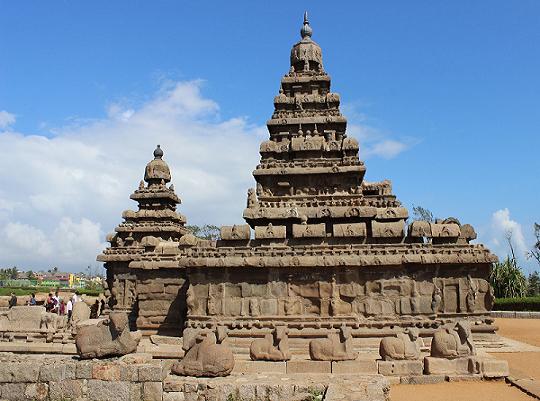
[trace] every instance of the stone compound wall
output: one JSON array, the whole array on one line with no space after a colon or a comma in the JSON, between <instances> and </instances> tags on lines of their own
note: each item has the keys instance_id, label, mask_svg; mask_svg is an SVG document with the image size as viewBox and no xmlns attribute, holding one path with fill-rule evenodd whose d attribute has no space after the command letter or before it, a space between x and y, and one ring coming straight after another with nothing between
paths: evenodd
<instances>
[{"instance_id":1,"label":"stone compound wall","mask_svg":"<svg viewBox=\"0 0 540 401\"><path fill-rule=\"evenodd\" d=\"M131 401L279 401L287 400L308 401L330 401L345 400L344 394L353 395L355 400L388 401L389 385L386 379L378 375L362 376L357 374L334 377L330 375L290 375L268 374L236 375L220 378L198 378L173 376L169 375L171 361L164 361L155 360L150 363L130 364L118 360L102 361L79 361L63 357L51 358L43 356L30 356L22 358L2 356L0 366L0 400L22 400L65 401L69 400L86 401L110 401L114 400Z\"/></svg>"}]
</instances>

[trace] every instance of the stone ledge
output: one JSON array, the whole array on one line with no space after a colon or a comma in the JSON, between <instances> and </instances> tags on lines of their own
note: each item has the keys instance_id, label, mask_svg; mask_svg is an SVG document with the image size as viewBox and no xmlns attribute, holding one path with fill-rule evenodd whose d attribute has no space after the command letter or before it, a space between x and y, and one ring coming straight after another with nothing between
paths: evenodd
<instances>
[{"instance_id":1,"label":"stone ledge","mask_svg":"<svg viewBox=\"0 0 540 401\"><path fill-rule=\"evenodd\" d=\"M387 376L405 376L422 375L424 367L423 366L423 362L420 360L402 360L398 361L378 361L378 373Z\"/></svg>"},{"instance_id":2,"label":"stone ledge","mask_svg":"<svg viewBox=\"0 0 540 401\"><path fill-rule=\"evenodd\" d=\"M331 373L332 369L331 361L324 361L302 360L289 360L286 365L286 374L293 374L298 373L302 374L311 373Z\"/></svg>"},{"instance_id":3,"label":"stone ledge","mask_svg":"<svg viewBox=\"0 0 540 401\"><path fill-rule=\"evenodd\" d=\"M470 374L477 373L477 368L479 364L477 358L473 357L467 357L452 359L447 359L428 356L424 358L424 372L428 375L448 375L446 374L455 375Z\"/></svg>"},{"instance_id":4,"label":"stone ledge","mask_svg":"<svg viewBox=\"0 0 540 401\"><path fill-rule=\"evenodd\" d=\"M331 364L331 370L333 374L358 374L356 373L365 374L378 374L377 363L375 360L353 360L351 361L333 361Z\"/></svg>"},{"instance_id":5,"label":"stone ledge","mask_svg":"<svg viewBox=\"0 0 540 401\"><path fill-rule=\"evenodd\" d=\"M285 361L281 362L259 361L235 361L235 365L232 374L241 373L280 373L284 374L287 373L287 364Z\"/></svg>"}]
</instances>

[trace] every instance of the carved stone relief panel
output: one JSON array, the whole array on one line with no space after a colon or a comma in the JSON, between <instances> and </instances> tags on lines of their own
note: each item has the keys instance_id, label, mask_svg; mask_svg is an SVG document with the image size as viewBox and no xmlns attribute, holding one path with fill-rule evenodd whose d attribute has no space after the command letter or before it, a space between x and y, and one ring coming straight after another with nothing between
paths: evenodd
<instances>
[{"instance_id":1,"label":"carved stone relief panel","mask_svg":"<svg viewBox=\"0 0 540 401\"><path fill-rule=\"evenodd\" d=\"M352 223L348 224L333 224L333 233L335 237L364 237L367 235L366 224L364 223Z\"/></svg>"}]
</instances>

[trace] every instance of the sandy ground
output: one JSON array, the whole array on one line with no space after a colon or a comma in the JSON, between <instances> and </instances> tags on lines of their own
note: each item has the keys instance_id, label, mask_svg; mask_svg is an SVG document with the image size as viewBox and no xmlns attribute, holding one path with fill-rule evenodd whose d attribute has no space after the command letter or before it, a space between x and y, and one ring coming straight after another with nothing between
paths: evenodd
<instances>
[{"instance_id":1,"label":"sandy ground","mask_svg":"<svg viewBox=\"0 0 540 401\"><path fill-rule=\"evenodd\" d=\"M392 401L533 401L533 398L527 395L520 390L501 381L495 382L460 382L420 385L395 385L391 386L390 396Z\"/></svg>"},{"instance_id":2,"label":"sandy ground","mask_svg":"<svg viewBox=\"0 0 540 401\"><path fill-rule=\"evenodd\" d=\"M497 318L494 323L499 327L498 335L511 338L523 342L540 347L540 319L513 319Z\"/></svg>"},{"instance_id":3,"label":"sandy ground","mask_svg":"<svg viewBox=\"0 0 540 401\"><path fill-rule=\"evenodd\" d=\"M459 382L422 385L395 385L391 386L390 396L392 401L517 401L533 401L534 399L516 388L501 381L496 382ZM499 334L506 337L540 347L540 319L496 319L495 324L499 326ZM518 353L491 353L497 358L507 360L512 374L516 376L530 377L540 381L540 352L520 352Z\"/></svg>"}]
</instances>

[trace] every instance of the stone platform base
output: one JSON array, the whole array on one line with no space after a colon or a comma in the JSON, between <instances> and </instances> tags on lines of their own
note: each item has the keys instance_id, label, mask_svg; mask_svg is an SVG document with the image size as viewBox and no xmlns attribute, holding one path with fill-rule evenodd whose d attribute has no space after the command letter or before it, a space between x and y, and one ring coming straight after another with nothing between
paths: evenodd
<instances>
[{"instance_id":1,"label":"stone platform base","mask_svg":"<svg viewBox=\"0 0 540 401\"><path fill-rule=\"evenodd\" d=\"M173 376L168 376L163 383L163 401L186 401L190 400L219 401L250 401L254 400L275 401L293 400L298 401L389 401L389 382L381 376L341 375L337 376L320 374L314 375L305 374L301 375L263 374L233 375L227 377L210 379Z\"/></svg>"},{"instance_id":2,"label":"stone platform base","mask_svg":"<svg viewBox=\"0 0 540 401\"><path fill-rule=\"evenodd\" d=\"M364 375L377 374L377 361L371 360L334 361L336 362L293 359L292 360L280 362L255 361L239 360L235 361L235 365L233 373L243 374L248 373L268 373L291 374L351 374L359 374Z\"/></svg>"},{"instance_id":3,"label":"stone platform base","mask_svg":"<svg viewBox=\"0 0 540 401\"><path fill-rule=\"evenodd\" d=\"M464 375L471 375L480 374L487 378L499 378L508 376L509 370L507 361L492 359L483 359L476 357L468 357L464 358L448 359L432 357L424 357L424 371L426 375L451 375L455 376Z\"/></svg>"},{"instance_id":4,"label":"stone platform base","mask_svg":"<svg viewBox=\"0 0 540 401\"><path fill-rule=\"evenodd\" d=\"M423 364L421 360L405 360L401 361L378 361L378 372L385 376L414 376L423 374Z\"/></svg>"},{"instance_id":5,"label":"stone platform base","mask_svg":"<svg viewBox=\"0 0 540 401\"><path fill-rule=\"evenodd\" d=\"M363 375L353 370L364 363L356 364L336 365L336 369L353 369L350 374L311 374L304 372L296 374L282 373L255 373L233 374L227 377L211 378L198 378L170 375L171 360L152 360L150 354L131 354L118 359L81 361L69 356L51 355L26 355L0 354L0 400L69 401L109 401L114 400L131 401L247 401L259 400L270 401L389 401L389 381L381 375ZM262 365L252 364L250 368L254 369Z\"/></svg>"}]
</instances>

